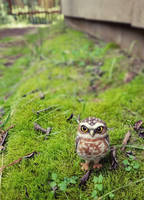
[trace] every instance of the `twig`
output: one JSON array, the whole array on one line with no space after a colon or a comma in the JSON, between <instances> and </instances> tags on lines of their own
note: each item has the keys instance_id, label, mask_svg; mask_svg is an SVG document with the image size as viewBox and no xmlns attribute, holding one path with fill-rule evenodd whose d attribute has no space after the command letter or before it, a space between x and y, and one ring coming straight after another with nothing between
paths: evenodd
<instances>
[{"instance_id":1,"label":"twig","mask_svg":"<svg viewBox=\"0 0 144 200\"><path fill-rule=\"evenodd\" d=\"M37 131L39 131L43 133L47 133L47 130L41 127L39 124L35 123L34 124L34 129Z\"/></svg>"},{"instance_id":2,"label":"twig","mask_svg":"<svg viewBox=\"0 0 144 200\"><path fill-rule=\"evenodd\" d=\"M47 128L46 136L45 137L45 141L47 139L52 129L53 128L48 127L50 128Z\"/></svg>"},{"instance_id":3,"label":"twig","mask_svg":"<svg viewBox=\"0 0 144 200\"><path fill-rule=\"evenodd\" d=\"M144 150L144 146L140 146L130 145L126 145L126 147L137 149Z\"/></svg>"},{"instance_id":4,"label":"twig","mask_svg":"<svg viewBox=\"0 0 144 200\"><path fill-rule=\"evenodd\" d=\"M51 110L57 108L57 106L49 106L49 107L38 111L35 113L40 114L42 112L50 111Z\"/></svg>"},{"instance_id":5,"label":"twig","mask_svg":"<svg viewBox=\"0 0 144 200\"><path fill-rule=\"evenodd\" d=\"M0 144L0 146L4 146L3 145L5 142L8 135L8 131L7 130L3 136L2 141Z\"/></svg>"},{"instance_id":6,"label":"twig","mask_svg":"<svg viewBox=\"0 0 144 200\"><path fill-rule=\"evenodd\" d=\"M141 146L129 145L124 146L127 147L137 149L144 150L144 146ZM120 148L124 145L115 145L115 147L120 147Z\"/></svg>"},{"instance_id":7,"label":"twig","mask_svg":"<svg viewBox=\"0 0 144 200\"><path fill-rule=\"evenodd\" d=\"M86 184L86 183L88 180L90 176L93 171L93 169L91 169L88 171L87 172L80 180L80 182L79 187L87 185Z\"/></svg>"},{"instance_id":8,"label":"twig","mask_svg":"<svg viewBox=\"0 0 144 200\"><path fill-rule=\"evenodd\" d=\"M5 130L7 131L1 130L1 131L3 135L2 140L0 144L0 146L3 146L5 142L8 135L8 131L14 127L14 125L12 125Z\"/></svg>"},{"instance_id":9,"label":"twig","mask_svg":"<svg viewBox=\"0 0 144 200\"><path fill-rule=\"evenodd\" d=\"M28 187L24 186L25 190L25 194L27 198L29 198L29 194L28 193L27 188Z\"/></svg>"},{"instance_id":10,"label":"twig","mask_svg":"<svg viewBox=\"0 0 144 200\"><path fill-rule=\"evenodd\" d=\"M39 124L35 123L34 124L34 129L37 131L39 131L46 134L47 137L50 133L52 129L51 127L50 129L50 127L46 129L42 128Z\"/></svg>"},{"instance_id":11,"label":"twig","mask_svg":"<svg viewBox=\"0 0 144 200\"><path fill-rule=\"evenodd\" d=\"M26 155L22 158L33 158L36 153L37 155L37 152L33 152L31 153Z\"/></svg>"},{"instance_id":12,"label":"twig","mask_svg":"<svg viewBox=\"0 0 144 200\"><path fill-rule=\"evenodd\" d=\"M100 200L104 198L110 194L115 192L123 188L125 188L131 185L137 184L138 183L144 181L144 178L140 179L134 182L128 183L130 184L125 185L113 190L98 198L98 200Z\"/></svg>"},{"instance_id":13,"label":"twig","mask_svg":"<svg viewBox=\"0 0 144 200\"><path fill-rule=\"evenodd\" d=\"M73 115L74 117L73 112L68 119L67 117L67 121L66 119L67 122L71 120L73 117Z\"/></svg>"},{"instance_id":14,"label":"twig","mask_svg":"<svg viewBox=\"0 0 144 200\"><path fill-rule=\"evenodd\" d=\"M16 160L6 166L2 166L0 169L0 173L2 173L2 171L6 168L14 165L18 163L24 159L25 158L32 158L36 153L37 155L37 152L33 152L31 153L19 158L19 159Z\"/></svg>"},{"instance_id":15,"label":"twig","mask_svg":"<svg viewBox=\"0 0 144 200\"><path fill-rule=\"evenodd\" d=\"M26 97L27 95L35 93L39 91L39 89L34 89L36 90L33 90L29 92L28 93L23 95L22 97Z\"/></svg>"},{"instance_id":16,"label":"twig","mask_svg":"<svg viewBox=\"0 0 144 200\"><path fill-rule=\"evenodd\" d=\"M118 162L116 158L116 148L115 147L111 147L110 150L110 157L111 165L110 170L114 170L117 169L118 165Z\"/></svg>"},{"instance_id":17,"label":"twig","mask_svg":"<svg viewBox=\"0 0 144 200\"><path fill-rule=\"evenodd\" d=\"M11 129L15 127L15 125L12 125L6 129L6 133L7 132Z\"/></svg>"},{"instance_id":18,"label":"twig","mask_svg":"<svg viewBox=\"0 0 144 200\"><path fill-rule=\"evenodd\" d=\"M2 192L1 188L2 178L2 171L0 171L0 200L1 198L1 190ZM1 168L3 168L3 152L2 155L2 161L1 164L2 162Z\"/></svg>"},{"instance_id":19,"label":"twig","mask_svg":"<svg viewBox=\"0 0 144 200\"><path fill-rule=\"evenodd\" d=\"M126 134L122 143L122 149L120 150L124 151L127 144L130 139L131 135L131 132L129 130Z\"/></svg>"}]
</instances>

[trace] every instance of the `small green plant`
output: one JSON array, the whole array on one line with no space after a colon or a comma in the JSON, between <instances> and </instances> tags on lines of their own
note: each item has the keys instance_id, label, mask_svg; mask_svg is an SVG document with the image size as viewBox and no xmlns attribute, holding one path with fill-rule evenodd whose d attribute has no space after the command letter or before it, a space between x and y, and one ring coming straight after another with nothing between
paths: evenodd
<instances>
[{"instance_id":1,"label":"small green plant","mask_svg":"<svg viewBox=\"0 0 144 200\"><path fill-rule=\"evenodd\" d=\"M100 177L94 177L93 179L94 185L94 189L92 193L92 198L97 199L98 197L98 193L102 192L103 190L103 176L101 175L98 176Z\"/></svg>"},{"instance_id":2,"label":"small green plant","mask_svg":"<svg viewBox=\"0 0 144 200\"><path fill-rule=\"evenodd\" d=\"M93 179L94 185L94 189L91 196L92 196L93 199L97 200L98 199L98 195L101 195L103 191L104 187L103 189L103 181L104 177L100 174L98 177L94 177ZM112 193L110 193L109 196L110 199L113 199L114 198L114 194Z\"/></svg>"},{"instance_id":3,"label":"small green plant","mask_svg":"<svg viewBox=\"0 0 144 200\"><path fill-rule=\"evenodd\" d=\"M125 170L129 172L130 171L134 169L135 170L139 169L140 165L138 162L139 161L134 160L134 156L130 155L128 159L123 160L122 164L123 162L125 169Z\"/></svg>"},{"instance_id":4,"label":"small green plant","mask_svg":"<svg viewBox=\"0 0 144 200\"><path fill-rule=\"evenodd\" d=\"M73 176L69 178L67 177L63 177L65 178L61 181L58 177L56 173L52 173L51 177L52 181L50 183L51 188L57 187L59 190L65 192L67 188L70 184L76 184L76 180L79 178L77 176Z\"/></svg>"}]
</instances>

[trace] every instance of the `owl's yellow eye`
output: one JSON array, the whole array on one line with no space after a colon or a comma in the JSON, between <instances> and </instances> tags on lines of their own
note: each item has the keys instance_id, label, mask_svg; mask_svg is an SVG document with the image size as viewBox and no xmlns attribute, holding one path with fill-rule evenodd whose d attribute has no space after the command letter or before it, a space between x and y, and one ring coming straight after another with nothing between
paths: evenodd
<instances>
[{"instance_id":1,"label":"owl's yellow eye","mask_svg":"<svg viewBox=\"0 0 144 200\"><path fill-rule=\"evenodd\" d=\"M103 127L101 126L99 127L95 130L95 132L100 133L102 133L103 129Z\"/></svg>"},{"instance_id":2,"label":"owl's yellow eye","mask_svg":"<svg viewBox=\"0 0 144 200\"><path fill-rule=\"evenodd\" d=\"M81 127L81 131L84 133L87 133L88 132L88 128L86 126L82 125Z\"/></svg>"}]
</instances>

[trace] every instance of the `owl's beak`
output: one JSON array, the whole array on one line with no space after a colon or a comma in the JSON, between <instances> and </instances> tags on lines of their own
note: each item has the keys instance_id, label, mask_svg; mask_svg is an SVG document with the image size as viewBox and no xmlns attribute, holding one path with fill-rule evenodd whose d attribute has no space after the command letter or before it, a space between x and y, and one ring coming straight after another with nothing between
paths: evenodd
<instances>
[{"instance_id":1,"label":"owl's beak","mask_svg":"<svg viewBox=\"0 0 144 200\"><path fill-rule=\"evenodd\" d=\"M93 137L95 135L94 130L90 130L90 135Z\"/></svg>"}]
</instances>

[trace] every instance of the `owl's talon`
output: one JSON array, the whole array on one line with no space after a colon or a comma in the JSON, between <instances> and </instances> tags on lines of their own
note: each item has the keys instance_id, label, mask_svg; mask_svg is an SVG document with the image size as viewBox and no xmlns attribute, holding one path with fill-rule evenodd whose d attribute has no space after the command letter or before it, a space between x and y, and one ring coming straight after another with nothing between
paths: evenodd
<instances>
[{"instance_id":1,"label":"owl's talon","mask_svg":"<svg viewBox=\"0 0 144 200\"><path fill-rule=\"evenodd\" d=\"M99 169L102 167L102 164L96 163L98 164L94 164L93 167L95 170L96 168Z\"/></svg>"},{"instance_id":2,"label":"owl's talon","mask_svg":"<svg viewBox=\"0 0 144 200\"><path fill-rule=\"evenodd\" d=\"M85 162L87 163L81 163L81 167L82 165L81 169L84 171L88 171L89 167L89 163Z\"/></svg>"}]
</instances>

